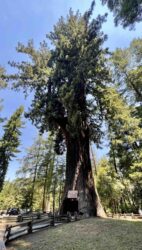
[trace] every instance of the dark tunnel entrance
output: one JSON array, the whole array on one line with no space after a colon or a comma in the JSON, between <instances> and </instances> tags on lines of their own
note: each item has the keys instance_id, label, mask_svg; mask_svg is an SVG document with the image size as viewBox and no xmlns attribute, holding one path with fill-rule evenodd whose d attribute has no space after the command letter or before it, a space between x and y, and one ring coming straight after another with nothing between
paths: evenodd
<instances>
[{"instance_id":1,"label":"dark tunnel entrance","mask_svg":"<svg viewBox=\"0 0 142 250\"><path fill-rule=\"evenodd\" d=\"M67 212L70 212L71 214L75 214L73 213L78 212L78 200L75 198L66 198L65 200L64 198L63 205L63 214L67 214Z\"/></svg>"}]
</instances>

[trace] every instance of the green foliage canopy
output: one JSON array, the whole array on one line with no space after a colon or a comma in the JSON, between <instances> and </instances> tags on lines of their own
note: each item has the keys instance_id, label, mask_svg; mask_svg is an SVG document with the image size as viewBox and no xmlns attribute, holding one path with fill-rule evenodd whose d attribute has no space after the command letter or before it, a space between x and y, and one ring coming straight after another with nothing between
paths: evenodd
<instances>
[{"instance_id":1,"label":"green foliage canopy","mask_svg":"<svg viewBox=\"0 0 142 250\"><path fill-rule=\"evenodd\" d=\"M128 26L133 27L135 23L135 22L139 22L142 21L142 0L120 0L122 1L116 0L101 0L103 4L107 4L107 5L111 12L112 11L114 15L114 19L115 25L118 25L120 22L124 28Z\"/></svg>"},{"instance_id":2,"label":"green foliage canopy","mask_svg":"<svg viewBox=\"0 0 142 250\"><path fill-rule=\"evenodd\" d=\"M2 189L4 180L7 170L9 162L11 159L11 158L15 156L15 152L16 154L18 151L17 149L20 143L20 139L19 138L21 134L20 129L22 127L21 116L24 110L22 106L20 108L15 111L15 112L8 121L4 127L4 133L1 139L0 140L0 190Z\"/></svg>"},{"instance_id":3,"label":"green foliage canopy","mask_svg":"<svg viewBox=\"0 0 142 250\"><path fill-rule=\"evenodd\" d=\"M59 22L54 27L54 31L50 33L47 37L52 45L50 50L45 42L41 43L40 49L36 50L32 41L29 41L27 46L18 43L17 51L26 54L30 57L31 61L19 63L12 62L11 66L18 68L18 73L9 77L13 82L16 89L23 87L25 92L34 90L34 98L31 106L26 116L30 118L38 128L42 131L50 130L55 132L60 142L64 139L66 134L69 133L73 136L78 137L81 132L83 135L85 129L89 128L91 139L99 144L102 133L101 129L102 119L102 114L99 102L102 92L101 90L106 88L109 80L109 74L105 64L106 64L105 56L108 52L108 50L101 47L106 38L106 36L102 33L101 28L102 23L105 21L106 16L99 16L95 19L90 20L94 5L93 3L90 10L82 16L78 11L75 15L70 9L70 12L66 19L60 18Z\"/></svg>"}]
</instances>

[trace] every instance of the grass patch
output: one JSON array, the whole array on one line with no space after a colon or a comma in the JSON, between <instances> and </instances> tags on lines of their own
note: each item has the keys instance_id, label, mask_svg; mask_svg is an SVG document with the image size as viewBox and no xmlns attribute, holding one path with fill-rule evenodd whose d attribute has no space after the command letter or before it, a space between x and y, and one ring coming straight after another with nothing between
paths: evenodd
<instances>
[{"instance_id":1,"label":"grass patch","mask_svg":"<svg viewBox=\"0 0 142 250\"><path fill-rule=\"evenodd\" d=\"M142 250L142 222L134 221L130 221L107 219L102 219L90 218L85 220L84 220L73 223L65 224L60 226L56 228L45 230L29 235L23 237L10 243L7 248L9 250L44 250Z\"/></svg>"}]
</instances>

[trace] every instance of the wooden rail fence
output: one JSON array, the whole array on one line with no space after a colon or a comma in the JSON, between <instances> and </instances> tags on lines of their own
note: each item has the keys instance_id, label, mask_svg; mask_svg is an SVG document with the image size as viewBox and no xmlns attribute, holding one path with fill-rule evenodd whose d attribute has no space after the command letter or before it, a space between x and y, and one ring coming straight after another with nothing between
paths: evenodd
<instances>
[{"instance_id":1,"label":"wooden rail fence","mask_svg":"<svg viewBox=\"0 0 142 250\"><path fill-rule=\"evenodd\" d=\"M63 216L59 215L49 216L46 214L39 214L25 215L21 216L22 218L18 216L14 216L2 217L4 218L0 220L0 231L0 244L4 244L16 238L24 235L33 233L34 232L42 229L45 228L56 226L59 224L61 224L76 221L80 218L76 212L73 217L69 212L68 214ZM130 213L131 214L114 214L111 213L107 214L108 218L116 218L118 219L123 218L128 219L126 218L137 219L142 219L142 215Z\"/></svg>"},{"instance_id":2,"label":"wooden rail fence","mask_svg":"<svg viewBox=\"0 0 142 250\"><path fill-rule=\"evenodd\" d=\"M138 214L130 213L122 213L124 214L118 213L119 214L108 213L107 216L109 218L113 218L122 219L120 218L129 219L142 219L142 215Z\"/></svg>"},{"instance_id":3,"label":"wooden rail fence","mask_svg":"<svg viewBox=\"0 0 142 250\"><path fill-rule=\"evenodd\" d=\"M22 220L24 221L20 222L17 222L20 220L15 217L7 217L7 220L3 220L2 225L3 223L3 229L5 224L5 228L3 231L3 236L1 240L2 241L5 243L12 240L24 235L29 234L42 229L45 228L56 226L59 224L61 224L75 221L79 219L77 214L76 213L73 217L69 212L67 215L62 216L58 215L54 216L50 216L50 217L45 214L39 214L28 216L23 216Z\"/></svg>"}]
</instances>

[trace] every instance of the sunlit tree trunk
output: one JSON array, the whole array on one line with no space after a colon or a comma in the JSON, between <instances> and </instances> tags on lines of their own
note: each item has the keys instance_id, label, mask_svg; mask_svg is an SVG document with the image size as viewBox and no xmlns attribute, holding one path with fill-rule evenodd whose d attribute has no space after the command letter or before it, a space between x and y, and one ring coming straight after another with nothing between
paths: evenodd
<instances>
[{"instance_id":1,"label":"sunlit tree trunk","mask_svg":"<svg viewBox=\"0 0 142 250\"><path fill-rule=\"evenodd\" d=\"M78 192L78 204L79 212L84 213L82 214L87 214L90 216L105 216L105 213L103 209L97 192L95 186L94 181L91 164L89 148L89 131L87 130L83 134L81 133L79 138L72 138L69 134L67 137L67 142L66 140L67 148L66 169L66 177L64 195L64 199L66 198L69 190L77 190ZM61 213L63 210L63 203L61 207Z\"/></svg>"}]
</instances>

